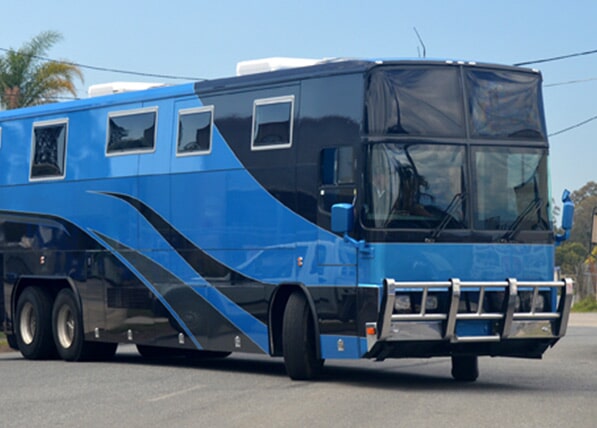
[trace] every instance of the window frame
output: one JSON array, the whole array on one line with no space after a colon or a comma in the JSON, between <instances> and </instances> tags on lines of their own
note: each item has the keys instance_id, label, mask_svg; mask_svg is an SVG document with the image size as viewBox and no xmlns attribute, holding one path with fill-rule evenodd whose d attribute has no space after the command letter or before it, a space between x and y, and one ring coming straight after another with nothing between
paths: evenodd
<instances>
[{"instance_id":1,"label":"window frame","mask_svg":"<svg viewBox=\"0 0 597 428\"><path fill-rule=\"evenodd\" d=\"M209 105L207 106L196 107L179 109L177 115L177 126L175 144L175 153L176 157L183 157L203 155L207 155L211 154L213 146L213 133L214 123L215 105ZM186 152L180 152L179 149L180 127L180 120L181 116L195 114L206 113L207 111L210 115L209 130L209 150L198 150Z\"/></svg>"},{"instance_id":2,"label":"window frame","mask_svg":"<svg viewBox=\"0 0 597 428\"><path fill-rule=\"evenodd\" d=\"M67 158L67 154L69 127L69 118L60 118L54 119L35 121L32 123L31 142L31 148L29 166L29 181L41 181L62 180L66 177ZM34 160L36 152L36 136L35 132L36 128L51 127L49 126L64 125L65 134L64 139L64 146L62 156L62 170L60 175L55 175L33 176L33 172Z\"/></svg>"},{"instance_id":3,"label":"window frame","mask_svg":"<svg viewBox=\"0 0 597 428\"><path fill-rule=\"evenodd\" d=\"M120 156L138 154L146 154L156 152L157 141L158 119L158 106L153 106L151 107L146 107L123 110L112 111L108 112L106 123L106 134L105 153L106 157ZM116 151L110 152L109 150L110 134L110 119L116 117L132 116L137 115L144 114L147 113L155 113L155 123L153 139L153 147L145 149L141 148L137 148L129 150Z\"/></svg>"},{"instance_id":4,"label":"window frame","mask_svg":"<svg viewBox=\"0 0 597 428\"><path fill-rule=\"evenodd\" d=\"M284 95L286 96L281 96L265 98L255 99L253 103L252 128L251 131L251 151L286 149L292 147L293 141L294 115L295 95ZM256 118L257 108L260 106L278 104L284 104L286 103L290 103L289 132L289 141L282 144L255 145L255 140L257 128L256 125Z\"/></svg>"}]
</instances>

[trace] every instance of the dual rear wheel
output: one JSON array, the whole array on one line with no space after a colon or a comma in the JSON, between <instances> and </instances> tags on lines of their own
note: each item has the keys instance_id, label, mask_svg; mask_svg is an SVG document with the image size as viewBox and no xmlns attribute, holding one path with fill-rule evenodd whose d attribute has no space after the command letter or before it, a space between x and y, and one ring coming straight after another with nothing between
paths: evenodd
<instances>
[{"instance_id":1,"label":"dual rear wheel","mask_svg":"<svg viewBox=\"0 0 597 428\"><path fill-rule=\"evenodd\" d=\"M57 356L67 361L96 360L102 360L110 358L114 355L117 347L116 343L85 342L81 313L74 294L72 290L67 288L61 289L54 299L52 295L47 289L40 287L27 287L22 293L17 301L16 314L16 339L19 350L26 359L49 359Z\"/></svg>"}]
</instances>

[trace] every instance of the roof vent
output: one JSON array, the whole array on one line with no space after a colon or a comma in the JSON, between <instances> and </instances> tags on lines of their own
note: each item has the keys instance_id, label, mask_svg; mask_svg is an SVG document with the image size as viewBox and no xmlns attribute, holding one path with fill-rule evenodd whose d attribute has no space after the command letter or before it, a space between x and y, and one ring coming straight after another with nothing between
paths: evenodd
<instances>
[{"instance_id":1,"label":"roof vent","mask_svg":"<svg viewBox=\"0 0 597 428\"><path fill-rule=\"evenodd\" d=\"M109 83L91 85L88 89L88 97L94 97L119 93L127 92L144 90L156 87L165 86L165 84L161 83L135 82L113 82Z\"/></svg>"},{"instance_id":2,"label":"roof vent","mask_svg":"<svg viewBox=\"0 0 597 428\"><path fill-rule=\"evenodd\" d=\"M272 58L267 58L242 61L238 63L237 62L236 71L237 76L247 75L273 71L284 69L303 67L317 64L323 61L316 59L300 58L278 57L270 57Z\"/></svg>"}]
</instances>

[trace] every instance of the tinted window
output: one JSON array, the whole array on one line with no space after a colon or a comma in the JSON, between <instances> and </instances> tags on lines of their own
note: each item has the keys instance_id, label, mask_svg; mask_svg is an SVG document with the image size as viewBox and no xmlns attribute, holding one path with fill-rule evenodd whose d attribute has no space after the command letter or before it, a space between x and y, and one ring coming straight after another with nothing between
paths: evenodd
<instances>
[{"instance_id":1,"label":"tinted window","mask_svg":"<svg viewBox=\"0 0 597 428\"><path fill-rule=\"evenodd\" d=\"M252 141L252 149L257 150L261 149L280 148L290 147L292 143L292 131L293 125L292 121L294 96L256 100L254 106L253 122Z\"/></svg>"},{"instance_id":2,"label":"tinted window","mask_svg":"<svg viewBox=\"0 0 597 428\"><path fill-rule=\"evenodd\" d=\"M177 151L178 154L209 153L211 149L213 114L213 107L206 107L206 108L183 110L179 112Z\"/></svg>"},{"instance_id":3,"label":"tinted window","mask_svg":"<svg viewBox=\"0 0 597 428\"><path fill-rule=\"evenodd\" d=\"M465 227L466 205L466 197L464 185L465 173L465 146L430 144L409 144L387 143L371 145L368 153L367 196L367 206L365 210L365 221L368 226L380 228L435 228L445 221L446 227L456 229Z\"/></svg>"},{"instance_id":4,"label":"tinted window","mask_svg":"<svg viewBox=\"0 0 597 428\"><path fill-rule=\"evenodd\" d=\"M152 151L155 145L155 136L157 111L154 109L142 111L137 110L134 112L122 112L114 113L109 116L107 153L120 153L134 151Z\"/></svg>"},{"instance_id":5,"label":"tinted window","mask_svg":"<svg viewBox=\"0 0 597 428\"><path fill-rule=\"evenodd\" d=\"M405 67L403 68L385 68L374 71L370 78L366 100L368 133L373 134L396 134L422 136L464 137L465 133L462 93L458 67Z\"/></svg>"},{"instance_id":6,"label":"tinted window","mask_svg":"<svg viewBox=\"0 0 597 428\"><path fill-rule=\"evenodd\" d=\"M321 153L321 183L325 185L350 184L354 182L354 152L353 148L349 146L333 148L323 149Z\"/></svg>"},{"instance_id":7,"label":"tinted window","mask_svg":"<svg viewBox=\"0 0 597 428\"><path fill-rule=\"evenodd\" d=\"M42 122L34 124L33 141L33 149L30 174L32 178L43 178L64 177L64 170L67 134L67 121L54 121L52 122Z\"/></svg>"},{"instance_id":8,"label":"tinted window","mask_svg":"<svg viewBox=\"0 0 597 428\"><path fill-rule=\"evenodd\" d=\"M523 139L530 140L541 140L545 138L545 126L543 119L542 101L540 90L540 75L532 73L526 73L498 70L468 69L465 74L467 87L471 134L472 137Z\"/></svg>"},{"instance_id":9,"label":"tinted window","mask_svg":"<svg viewBox=\"0 0 597 428\"><path fill-rule=\"evenodd\" d=\"M475 215L475 228L485 230L504 230L513 234L520 230L546 230L550 228L549 211L549 200L547 186L547 151L540 149L477 147L473 150L474 170L474 178L477 188Z\"/></svg>"}]
</instances>

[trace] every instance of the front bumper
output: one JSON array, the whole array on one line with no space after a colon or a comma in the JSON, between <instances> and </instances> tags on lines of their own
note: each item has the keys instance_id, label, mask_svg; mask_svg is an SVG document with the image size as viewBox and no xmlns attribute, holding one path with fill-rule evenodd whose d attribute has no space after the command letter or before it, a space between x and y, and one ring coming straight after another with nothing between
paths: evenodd
<instances>
[{"instance_id":1,"label":"front bumper","mask_svg":"<svg viewBox=\"0 0 597 428\"><path fill-rule=\"evenodd\" d=\"M510 355L536 357L566 333L573 293L573 281L567 278L561 281L545 282L518 281L514 279L492 282L462 282L458 279L442 282L399 282L389 278L384 280L384 292L378 321L366 324L367 338L367 357L384 358L394 356L431 356L465 352L481 355ZM420 309L415 313L393 313L397 294L405 290L411 293L419 293ZM535 311L535 302L541 291L557 290L557 310L552 312ZM438 291L447 296L447 302L442 313L427 310L427 296ZM502 298L499 310L487 310L486 295L500 293ZM462 311L462 296L475 294L478 303L473 311ZM528 309L521 313L519 305L519 293L522 289L532 299ZM468 327L482 326L477 331Z\"/></svg>"}]
</instances>

